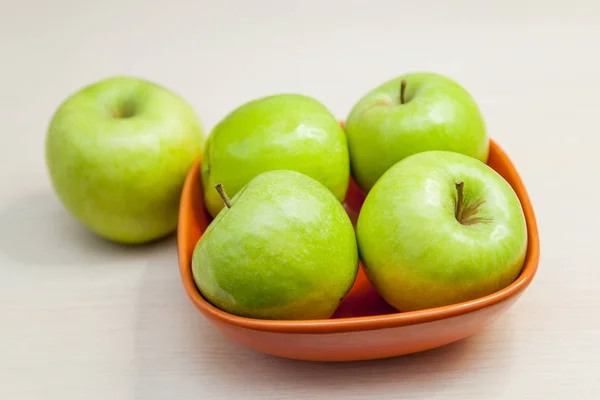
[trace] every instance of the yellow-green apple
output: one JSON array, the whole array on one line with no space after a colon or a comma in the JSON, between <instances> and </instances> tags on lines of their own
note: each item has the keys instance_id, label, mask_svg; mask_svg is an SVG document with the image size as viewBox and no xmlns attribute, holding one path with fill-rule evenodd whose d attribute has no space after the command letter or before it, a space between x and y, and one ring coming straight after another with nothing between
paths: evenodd
<instances>
[{"instance_id":1,"label":"yellow-green apple","mask_svg":"<svg viewBox=\"0 0 600 400\"><path fill-rule=\"evenodd\" d=\"M214 218L223 207L223 202L213 188L215 184L220 183L226 187L230 196L234 196L241 188L260 173L277 169L286 169L301 172L315 179L327 187L341 202L345 198L350 176L350 167L346 137L338 121L325 106L313 98L297 94L279 94L253 100L238 107L221 120L213 129L207 141L204 151L201 178L207 210Z\"/></svg>"},{"instance_id":2,"label":"yellow-green apple","mask_svg":"<svg viewBox=\"0 0 600 400\"><path fill-rule=\"evenodd\" d=\"M439 74L427 72L405 74L382 84L365 95L355 104L346 120L345 129L348 138L352 175L363 191L368 192L383 173L397 162L410 155L420 152L432 150L452 151L467 155L486 162L489 151L489 142L483 116L473 97L461 86L453 80Z\"/></svg>"},{"instance_id":3,"label":"yellow-green apple","mask_svg":"<svg viewBox=\"0 0 600 400\"><path fill-rule=\"evenodd\" d=\"M68 97L56 110L49 125L46 140L46 161L52 184L59 198L69 212L85 226L102 237L121 243L143 243L162 237L174 231L177 223L179 196L186 174L194 161L200 157L205 139L205 133L201 122L193 109L183 98L163 87L148 81L131 77L112 77L97 82L83 88Z\"/></svg>"},{"instance_id":4,"label":"yellow-green apple","mask_svg":"<svg viewBox=\"0 0 600 400\"><path fill-rule=\"evenodd\" d=\"M482 297L504 288L517 278L524 262L528 240L526 223L520 201L509 183L490 167L477 159L458 153L443 151L427 151L410 156L397 163L384 173L368 194L360 211L357 224L359 251L369 279L388 303L403 312L447 305Z\"/></svg>"},{"instance_id":5,"label":"yellow-green apple","mask_svg":"<svg viewBox=\"0 0 600 400\"><path fill-rule=\"evenodd\" d=\"M325 319L332 315L353 284L358 270L358 250L353 226L343 206L330 190L316 180L298 172L287 170L272 170L258 175L229 200L226 193L227 188L221 185L211 188L224 201L225 207L210 224L196 246L192 258L193 277L201 294L216 307L236 315L265 319Z\"/></svg>"}]
</instances>

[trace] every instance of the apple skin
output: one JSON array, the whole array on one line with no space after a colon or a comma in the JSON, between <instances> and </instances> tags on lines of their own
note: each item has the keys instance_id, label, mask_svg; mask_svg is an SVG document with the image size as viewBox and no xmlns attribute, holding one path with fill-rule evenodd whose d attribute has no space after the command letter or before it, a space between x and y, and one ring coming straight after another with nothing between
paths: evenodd
<instances>
[{"instance_id":1,"label":"apple skin","mask_svg":"<svg viewBox=\"0 0 600 400\"><path fill-rule=\"evenodd\" d=\"M301 173L285 170L273 170L258 175L231 199L231 208L225 207L211 223L195 247L192 259L192 270L195 282L201 294L216 307L233 314L252 318L290 320L323 319L331 317L355 281L358 270L358 250L353 226L343 206L323 184Z\"/></svg>"},{"instance_id":2,"label":"apple skin","mask_svg":"<svg viewBox=\"0 0 600 400\"><path fill-rule=\"evenodd\" d=\"M296 94L278 94L253 100L240 106L229 114L214 127L208 139L204 152L201 174L207 210L214 218L223 207L223 202L213 188L215 184L220 183L226 188L230 196L234 196L242 187L259 174L270 170L285 169L301 172L317 180L327 187L342 202L348 187L350 175L350 164L346 136L338 121L325 106L313 98Z\"/></svg>"},{"instance_id":3,"label":"apple skin","mask_svg":"<svg viewBox=\"0 0 600 400\"><path fill-rule=\"evenodd\" d=\"M526 254L528 238L525 217L519 200L509 183L490 167L478 160L458 153L441 151L429 151L410 156L397 163L384 174L367 195L357 220L357 235L360 254L368 277L386 301L400 311L412 311L457 303L485 296L506 287L518 277ZM458 194L456 186L457 181L463 181L463 215L468 217L461 224L454 215Z\"/></svg>"},{"instance_id":4,"label":"apple skin","mask_svg":"<svg viewBox=\"0 0 600 400\"><path fill-rule=\"evenodd\" d=\"M89 230L109 240L126 244L136 244L151 241L171 233L176 229L180 194L185 177L192 165L201 155L206 133L193 108L182 98L166 89L148 81L131 77L112 77L97 82L83 88L70 96L58 107L49 124L45 146L46 163L54 190L67 210Z\"/></svg>"},{"instance_id":5,"label":"apple skin","mask_svg":"<svg viewBox=\"0 0 600 400\"><path fill-rule=\"evenodd\" d=\"M487 162L489 151L489 142L483 117L478 106L470 94L456 82L447 77L432 72L416 72L397 77L380 85L368 93L355 104L346 120L345 129L348 139L352 174L359 187L367 193L383 173L397 162L410 155L429 150L440 150L457 152ZM401 83L406 80L405 103L400 103Z\"/></svg>"}]
</instances>

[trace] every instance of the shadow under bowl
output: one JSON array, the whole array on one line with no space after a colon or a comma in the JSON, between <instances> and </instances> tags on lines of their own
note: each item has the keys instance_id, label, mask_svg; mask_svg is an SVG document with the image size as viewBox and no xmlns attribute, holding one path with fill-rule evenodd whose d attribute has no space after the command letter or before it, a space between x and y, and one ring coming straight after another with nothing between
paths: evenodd
<instances>
[{"instance_id":1,"label":"shadow under bowl","mask_svg":"<svg viewBox=\"0 0 600 400\"><path fill-rule=\"evenodd\" d=\"M228 337L246 346L265 353L288 358L316 361L346 361L385 358L418 352L442 346L463 339L483 329L510 308L530 284L536 273L539 260L539 236L534 211L525 187L508 155L491 139L488 164L511 184L520 200L525 214L528 232L528 244L527 255L519 277L510 285L490 295L461 303L418 311L400 312L386 303L369 282L361 265L354 285L331 318L322 320L267 320L242 317L228 313L215 307L202 297L195 284L192 273L191 260L195 246L212 219L204 207L200 177L201 160L197 161L188 173L182 193L178 229L178 247L180 274L185 291L196 308L217 328ZM344 205L354 223L364 199L364 195L352 181Z\"/></svg>"}]
</instances>

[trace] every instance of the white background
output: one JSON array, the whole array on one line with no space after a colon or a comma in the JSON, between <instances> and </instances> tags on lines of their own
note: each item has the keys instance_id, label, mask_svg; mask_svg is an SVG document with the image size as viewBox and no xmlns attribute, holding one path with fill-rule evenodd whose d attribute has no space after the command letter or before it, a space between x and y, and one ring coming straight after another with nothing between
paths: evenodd
<instances>
[{"instance_id":1,"label":"white background","mask_svg":"<svg viewBox=\"0 0 600 400\"><path fill-rule=\"evenodd\" d=\"M295 399L329 398L420 399L447 398L463 399L598 398L600 357L600 268L599 255L600 159L598 155L600 104L600 4L596 1L506 0L486 4L482 1L259 1L3 0L0 11L0 399L190 399L194 398ZM454 77L474 95L485 114L490 133L511 156L529 189L539 222L542 253L539 272L529 290L510 312L482 333L457 344L418 355L380 361L326 365L283 360L242 348L219 335L188 302L179 280L174 238L149 247L130 249L107 244L86 233L61 207L50 187L43 156L44 131L55 108L70 93L101 78L119 74L133 75L159 82L184 96L196 109L208 129L233 108L253 98L279 92L299 92L317 97L342 119L359 97L376 85L399 74L418 70L436 71Z\"/></svg>"}]
</instances>

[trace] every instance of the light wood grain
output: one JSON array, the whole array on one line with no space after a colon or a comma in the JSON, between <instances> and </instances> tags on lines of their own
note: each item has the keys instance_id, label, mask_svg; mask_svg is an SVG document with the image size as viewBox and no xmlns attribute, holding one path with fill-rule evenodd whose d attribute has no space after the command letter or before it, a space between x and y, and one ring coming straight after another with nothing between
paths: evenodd
<instances>
[{"instance_id":1,"label":"light wood grain","mask_svg":"<svg viewBox=\"0 0 600 400\"><path fill-rule=\"evenodd\" d=\"M430 1L306 1L300 2L250 1L29 1L3 3L0 20L0 396L4 399L252 399L359 399L538 399L557 398L597 399L600 388L600 323L599 212L600 196L599 173L600 3L593 1ZM73 91L100 78L117 74L136 75L157 81L187 97L209 128L233 108L255 97L283 91L310 94L320 99L342 119L356 100L371 87L404 71L433 70L453 76L470 90L484 110L490 133L514 159L530 192L537 213L541 235L541 268L531 287L511 311L482 333L462 342L423 354L381 361L341 364L314 364L277 359L242 348L220 336L189 304L177 277L175 239L132 249L104 243L88 234L63 209L50 188L43 157L43 142L48 120L59 103Z\"/></svg>"}]
</instances>

